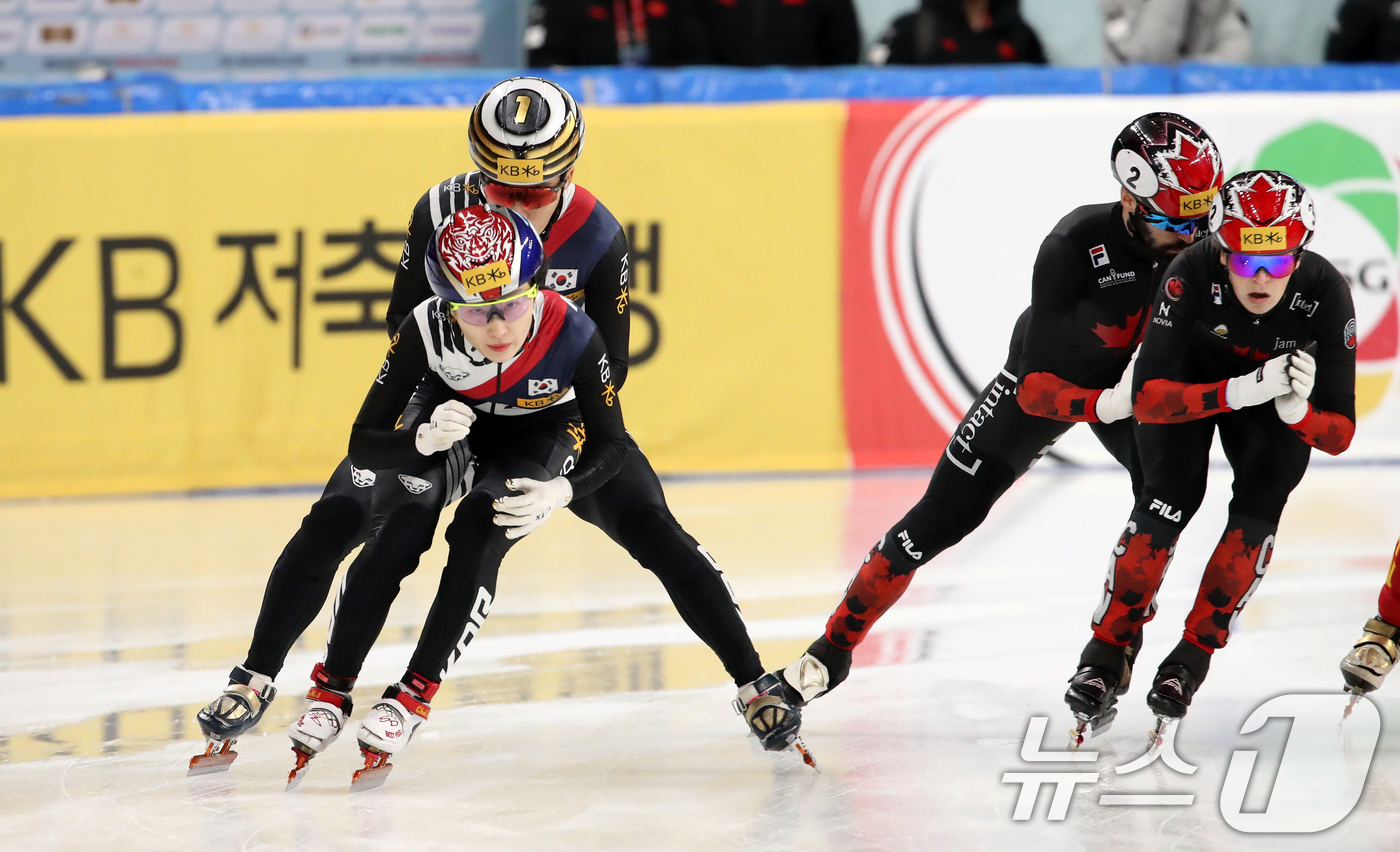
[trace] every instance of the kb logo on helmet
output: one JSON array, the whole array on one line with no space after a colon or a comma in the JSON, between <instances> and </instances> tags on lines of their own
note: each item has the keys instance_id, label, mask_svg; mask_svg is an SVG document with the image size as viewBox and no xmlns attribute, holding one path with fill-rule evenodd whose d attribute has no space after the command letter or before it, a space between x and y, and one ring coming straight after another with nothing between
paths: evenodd
<instances>
[{"instance_id":1,"label":"kb logo on helmet","mask_svg":"<svg viewBox=\"0 0 1400 852\"><path fill-rule=\"evenodd\" d=\"M1286 249L1286 228L1282 226L1272 226L1268 227L1240 227L1240 242L1242 248L1258 251L1273 250L1280 251Z\"/></svg>"}]
</instances>

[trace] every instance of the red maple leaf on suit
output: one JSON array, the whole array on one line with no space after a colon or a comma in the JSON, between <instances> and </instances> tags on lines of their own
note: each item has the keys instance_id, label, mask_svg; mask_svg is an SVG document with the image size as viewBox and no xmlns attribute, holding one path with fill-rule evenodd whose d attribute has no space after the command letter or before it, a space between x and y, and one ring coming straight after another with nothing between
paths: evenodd
<instances>
[{"instance_id":1,"label":"red maple leaf on suit","mask_svg":"<svg viewBox=\"0 0 1400 852\"><path fill-rule=\"evenodd\" d=\"M1103 342L1105 347L1117 349L1129 348L1137 343L1140 336L1141 329L1139 323L1142 313L1142 309L1126 317L1121 327L1116 325L1096 324L1092 330Z\"/></svg>"},{"instance_id":2,"label":"red maple leaf on suit","mask_svg":"<svg viewBox=\"0 0 1400 852\"><path fill-rule=\"evenodd\" d=\"M1232 350L1238 355L1242 357L1248 356L1249 352L1249 347L1231 346ZM1259 351L1255 351L1252 357L1255 360L1266 360L1271 357L1270 353Z\"/></svg>"}]
</instances>

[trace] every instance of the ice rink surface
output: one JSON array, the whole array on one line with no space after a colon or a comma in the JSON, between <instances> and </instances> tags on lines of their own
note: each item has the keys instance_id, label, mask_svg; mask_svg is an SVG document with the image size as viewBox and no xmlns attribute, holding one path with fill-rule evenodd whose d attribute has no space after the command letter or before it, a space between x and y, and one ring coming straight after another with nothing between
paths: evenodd
<instances>
[{"instance_id":1,"label":"ice rink surface","mask_svg":"<svg viewBox=\"0 0 1400 852\"><path fill-rule=\"evenodd\" d=\"M686 631L657 582L600 534L565 513L508 555L490 620L435 701L432 715L380 790L347 791L360 756L349 736L317 760L299 790L282 792L292 758L285 735L326 632L324 612L277 679L282 692L228 773L187 779L187 759L202 748L193 714L221 690L227 670L242 659L268 569L315 495L292 494L0 503L0 833L7 849L570 850L1192 850L1213 849L1400 850L1400 750L1391 721L1400 718L1400 682L1377 694L1383 732L1358 805L1339 825L1312 835L1244 834L1226 825L1218 802L1233 750L1262 754L1244 809L1261 811L1289 729L1282 719L1249 736L1238 732L1252 710L1280 693L1340 693L1337 665L1373 608L1400 525L1400 467L1314 465L1285 512L1272 567L1178 732L1177 753L1200 771L1184 776L1160 763L1121 777L1112 769L1144 753L1152 718L1142 701L1157 663L1175 643L1225 516L1229 471L1213 470L1211 495L1179 544L1131 689L1114 728L1090 743L1096 763L1026 763L1021 744L1034 717L1049 717L1043 749L1063 749L1071 721L1061 699L1101 592L1105 565L1130 508L1126 476L1114 471L1064 472L1044 463L1012 489L981 529L924 570L859 651L850 681L806 709L804 733L824 772L758 750L729 706L734 693L717 661ZM667 484L674 513L724 566L767 666L786 665L817 635L867 548L923 492L924 474L685 481ZM358 715L404 667L442 566L441 540L406 585L357 689ZM1013 820L1020 790L1004 773L1097 772L1097 782L1077 784L1064 819L1050 820L1051 788L1042 789L1030 820ZM1189 806L1105 806L1102 795L1187 793ZM1335 749L1350 766L1366 760L1352 729L1338 725Z\"/></svg>"}]
</instances>

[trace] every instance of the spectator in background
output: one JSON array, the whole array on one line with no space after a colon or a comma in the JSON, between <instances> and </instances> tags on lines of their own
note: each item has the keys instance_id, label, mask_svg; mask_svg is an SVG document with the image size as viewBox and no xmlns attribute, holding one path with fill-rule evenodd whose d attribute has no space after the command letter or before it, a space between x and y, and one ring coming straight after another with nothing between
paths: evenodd
<instances>
[{"instance_id":1,"label":"spectator in background","mask_svg":"<svg viewBox=\"0 0 1400 852\"><path fill-rule=\"evenodd\" d=\"M725 65L748 66L782 65L787 66L824 66L857 64L860 57L861 33L852 0L696 0L717 62Z\"/></svg>"},{"instance_id":2,"label":"spectator in background","mask_svg":"<svg viewBox=\"0 0 1400 852\"><path fill-rule=\"evenodd\" d=\"M1394 62L1400 59L1400 0L1345 0L1338 10L1331 26L1324 59L1329 62Z\"/></svg>"},{"instance_id":3,"label":"spectator in background","mask_svg":"<svg viewBox=\"0 0 1400 852\"><path fill-rule=\"evenodd\" d=\"M694 4L711 0L536 0L530 11L530 23L525 32L527 59L531 67L610 65L639 65L668 66L712 63L713 55Z\"/></svg>"},{"instance_id":4,"label":"spectator in background","mask_svg":"<svg viewBox=\"0 0 1400 852\"><path fill-rule=\"evenodd\" d=\"M1251 46L1249 22L1239 0L1098 0L1105 22L1106 61L1110 64L1143 63L1174 63L1180 61L1241 63L1249 61Z\"/></svg>"},{"instance_id":5,"label":"spectator in background","mask_svg":"<svg viewBox=\"0 0 1400 852\"><path fill-rule=\"evenodd\" d=\"M923 0L919 9L895 19L880 41L871 47L870 60L877 65L979 64L1017 62L1044 64L1046 60L1040 43L1033 29L1020 17L1019 0Z\"/></svg>"}]
</instances>

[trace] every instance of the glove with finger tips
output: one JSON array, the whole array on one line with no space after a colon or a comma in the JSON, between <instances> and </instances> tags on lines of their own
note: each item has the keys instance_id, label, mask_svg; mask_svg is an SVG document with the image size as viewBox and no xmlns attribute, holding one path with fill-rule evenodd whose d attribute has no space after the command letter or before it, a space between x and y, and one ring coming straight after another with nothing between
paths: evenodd
<instances>
[{"instance_id":1,"label":"glove with finger tips","mask_svg":"<svg viewBox=\"0 0 1400 852\"><path fill-rule=\"evenodd\" d=\"M1271 359L1255 371L1229 380L1226 385L1226 404L1231 411L1262 404L1291 391L1290 378L1288 372L1289 353Z\"/></svg>"},{"instance_id":2,"label":"glove with finger tips","mask_svg":"<svg viewBox=\"0 0 1400 852\"><path fill-rule=\"evenodd\" d=\"M1287 370L1290 388L1289 392L1275 398L1274 402L1278 415L1283 422L1290 425L1300 422L1307 414L1309 409L1308 400L1315 385L1316 363L1312 356L1300 350L1290 355Z\"/></svg>"},{"instance_id":3,"label":"glove with finger tips","mask_svg":"<svg viewBox=\"0 0 1400 852\"><path fill-rule=\"evenodd\" d=\"M534 531L543 525L554 510L568 505L573 495L571 483L564 477L560 476L546 481L523 479L507 480L506 485L521 494L498 498L492 505L496 512L492 523L509 528L504 533L508 539L518 539Z\"/></svg>"},{"instance_id":4,"label":"glove with finger tips","mask_svg":"<svg viewBox=\"0 0 1400 852\"><path fill-rule=\"evenodd\" d=\"M464 404L455 400L450 400L437 406L434 410L429 422L419 425L415 437L415 447L420 454L427 456L446 450L455 443L466 438L475 419L475 413Z\"/></svg>"}]
</instances>

